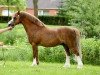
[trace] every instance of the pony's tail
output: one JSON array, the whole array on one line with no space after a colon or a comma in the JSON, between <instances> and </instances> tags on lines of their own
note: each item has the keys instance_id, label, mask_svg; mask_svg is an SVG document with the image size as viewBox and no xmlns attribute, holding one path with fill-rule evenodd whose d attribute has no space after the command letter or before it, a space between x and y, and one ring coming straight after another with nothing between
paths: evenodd
<instances>
[{"instance_id":1,"label":"pony's tail","mask_svg":"<svg viewBox=\"0 0 100 75\"><path fill-rule=\"evenodd\" d=\"M81 58L82 60L82 54L80 41L80 34L79 30L76 29L74 30L76 34L76 42L79 54L79 55Z\"/></svg>"},{"instance_id":2,"label":"pony's tail","mask_svg":"<svg viewBox=\"0 0 100 75\"><path fill-rule=\"evenodd\" d=\"M79 54L82 60L82 54L80 42L80 37L78 37L77 40L77 45L79 53Z\"/></svg>"}]
</instances>

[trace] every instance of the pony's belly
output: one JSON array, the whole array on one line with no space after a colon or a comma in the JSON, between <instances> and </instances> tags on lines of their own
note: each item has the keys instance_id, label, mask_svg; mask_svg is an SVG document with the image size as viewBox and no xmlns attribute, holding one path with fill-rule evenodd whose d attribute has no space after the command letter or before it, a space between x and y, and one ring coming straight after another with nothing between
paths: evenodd
<instances>
[{"instance_id":1,"label":"pony's belly","mask_svg":"<svg viewBox=\"0 0 100 75\"><path fill-rule=\"evenodd\" d=\"M40 44L40 46L49 47L53 47L58 45L60 44Z\"/></svg>"},{"instance_id":2,"label":"pony's belly","mask_svg":"<svg viewBox=\"0 0 100 75\"><path fill-rule=\"evenodd\" d=\"M53 47L58 45L61 44L61 43L57 41L53 42L46 41L48 42L41 42L40 45L46 47Z\"/></svg>"}]
</instances>

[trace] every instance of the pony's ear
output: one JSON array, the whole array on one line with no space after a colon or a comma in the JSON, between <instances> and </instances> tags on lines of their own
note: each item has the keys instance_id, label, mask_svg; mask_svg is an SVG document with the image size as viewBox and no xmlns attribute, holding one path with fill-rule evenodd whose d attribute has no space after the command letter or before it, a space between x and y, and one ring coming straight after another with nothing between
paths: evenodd
<instances>
[{"instance_id":1,"label":"pony's ear","mask_svg":"<svg viewBox=\"0 0 100 75\"><path fill-rule=\"evenodd\" d=\"M20 13L20 11L17 11L18 16Z\"/></svg>"}]
</instances>

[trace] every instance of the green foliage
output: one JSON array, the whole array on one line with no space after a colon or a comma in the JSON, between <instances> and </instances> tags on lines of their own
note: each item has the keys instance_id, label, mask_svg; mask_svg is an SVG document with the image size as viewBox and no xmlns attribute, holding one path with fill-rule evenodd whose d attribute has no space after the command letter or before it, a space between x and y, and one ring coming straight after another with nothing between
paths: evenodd
<instances>
[{"instance_id":1,"label":"green foliage","mask_svg":"<svg viewBox=\"0 0 100 75\"><path fill-rule=\"evenodd\" d=\"M24 29L21 30L20 28L22 28L22 26L19 27L15 27L15 30L9 31L5 33L0 34L1 36L0 36L0 40L2 40L5 43L9 45L14 45L15 43L17 43L17 40L21 42L18 42L19 43L22 42L23 40L26 41L25 39L28 38L25 35L27 34L25 33ZM6 27L8 27L3 24L0 25L0 28L4 28L4 26ZM17 31L16 31L17 28ZM4 25L4 26L3 25Z\"/></svg>"},{"instance_id":2,"label":"green foliage","mask_svg":"<svg viewBox=\"0 0 100 75\"><path fill-rule=\"evenodd\" d=\"M100 40L94 39L95 38L91 38L89 39L83 39L82 42L82 47L83 55L83 59L84 63L86 63L99 64L100 66Z\"/></svg>"},{"instance_id":3,"label":"green foliage","mask_svg":"<svg viewBox=\"0 0 100 75\"><path fill-rule=\"evenodd\" d=\"M6 5L11 6L11 5L15 6L19 9L21 10L25 9L26 5L26 0L0 0L0 5Z\"/></svg>"},{"instance_id":4,"label":"green foliage","mask_svg":"<svg viewBox=\"0 0 100 75\"><path fill-rule=\"evenodd\" d=\"M96 29L95 31L96 28L94 27L100 27L99 25L100 25L100 12L99 14L100 10L100 0L63 0L64 2L63 6L61 7L59 11L64 11L62 15L62 16L66 16L66 15L71 17L70 20L70 25L74 25L82 28L84 32L82 32L86 34L83 34L87 37L94 37L94 36L99 38L100 37L99 32L100 34L100 28L99 28L98 32L99 31L98 33Z\"/></svg>"},{"instance_id":5,"label":"green foliage","mask_svg":"<svg viewBox=\"0 0 100 75\"><path fill-rule=\"evenodd\" d=\"M65 60L65 56L64 52L65 54L63 47L62 46L59 46L55 47L47 48L43 47L39 47L39 57L41 61L52 62L64 62Z\"/></svg>"}]
</instances>

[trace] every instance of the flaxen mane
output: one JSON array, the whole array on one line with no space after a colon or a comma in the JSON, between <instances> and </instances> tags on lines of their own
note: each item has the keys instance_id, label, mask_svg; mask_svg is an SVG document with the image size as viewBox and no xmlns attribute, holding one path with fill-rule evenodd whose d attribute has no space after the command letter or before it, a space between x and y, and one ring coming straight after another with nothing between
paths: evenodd
<instances>
[{"instance_id":1,"label":"flaxen mane","mask_svg":"<svg viewBox=\"0 0 100 75\"><path fill-rule=\"evenodd\" d=\"M25 12L20 12L20 15L23 19L25 17L29 19L33 24L40 26L43 26L46 25L37 18L33 15L29 14Z\"/></svg>"}]
</instances>

